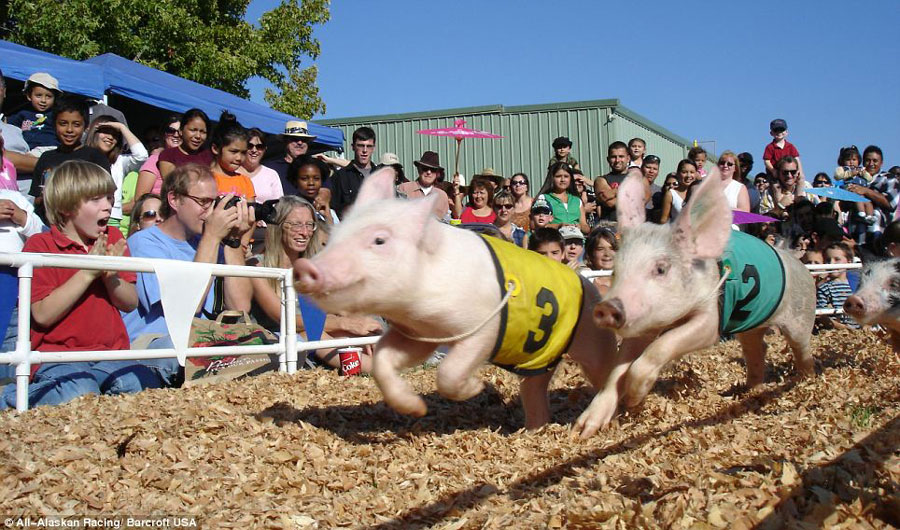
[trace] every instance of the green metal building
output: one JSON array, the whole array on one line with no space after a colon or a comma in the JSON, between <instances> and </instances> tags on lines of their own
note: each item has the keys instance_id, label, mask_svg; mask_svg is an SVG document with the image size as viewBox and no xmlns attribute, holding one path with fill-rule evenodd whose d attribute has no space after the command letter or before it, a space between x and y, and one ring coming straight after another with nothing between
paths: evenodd
<instances>
[{"instance_id":1,"label":"green metal building","mask_svg":"<svg viewBox=\"0 0 900 530\"><path fill-rule=\"evenodd\" d=\"M617 98L587 101L507 107L496 105L400 114L317 120L320 124L342 128L345 136L345 151L352 156L350 145L353 131L360 126L371 126L377 134L375 162L384 151L398 154L410 179L415 179L415 170L412 164L426 150L437 151L449 177L453 173L456 143L453 138L416 134L417 130L452 127L455 119L466 119L466 127L502 135L503 139L463 139L459 167L466 180L486 167L507 177L521 171L528 175L533 193L543 183L549 159L553 156L552 141L558 136L568 136L573 142L572 155L578 160L585 174L592 178L607 173L606 151L609 144L618 140L626 142L635 137L643 138L647 143L647 154L657 154L661 159L659 182L684 158L691 146L690 142L623 106Z\"/></svg>"}]
</instances>

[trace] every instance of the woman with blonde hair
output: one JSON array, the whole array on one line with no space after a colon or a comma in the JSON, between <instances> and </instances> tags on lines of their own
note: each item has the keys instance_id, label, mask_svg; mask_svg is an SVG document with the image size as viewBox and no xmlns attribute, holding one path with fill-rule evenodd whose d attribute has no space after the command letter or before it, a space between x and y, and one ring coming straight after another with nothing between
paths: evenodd
<instances>
[{"instance_id":1,"label":"woman with blonde hair","mask_svg":"<svg viewBox=\"0 0 900 530\"><path fill-rule=\"evenodd\" d=\"M724 191L731 209L738 210L746 212L750 212L750 203L749 194L743 183L740 164L737 155L731 151L726 150L718 158L717 164L722 180L726 185Z\"/></svg>"},{"instance_id":2,"label":"woman with blonde hair","mask_svg":"<svg viewBox=\"0 0 900 530\"><path fill-rule=\"evenodd\" d=\"M291 268L294 261L300 258L311 258L323 248L327 238L327 224L318 221L313 205L303 198L288 195L281 198L277 205L275 222L266 225L265 248L258 265L275 268ZM278 332L280 328L281 309L280 284L276 279L250 278L253 289L253 302L251 312L260 324L271 331ZM323 339L336 337L365 336L379 333L383 330L381 324L373 318L361 316L343 316L331 314L326 316ZM340 367L340 361L334 349L326 352L316 351L311 355L335 368ZM369 350L360 359L363 372L371 371L371 354ZM303 333L306 329L299 311L296 321L297 333Z\"/></svg>"}]
</instances>

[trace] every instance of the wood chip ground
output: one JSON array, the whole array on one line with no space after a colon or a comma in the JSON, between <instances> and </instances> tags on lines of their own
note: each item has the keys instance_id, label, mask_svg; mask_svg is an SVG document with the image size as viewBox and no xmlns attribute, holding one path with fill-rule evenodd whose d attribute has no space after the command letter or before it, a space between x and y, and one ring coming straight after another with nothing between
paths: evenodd
<instances>
[{"instance_id":1,"label":"wood chip ground","mask_svg":"<svg viewBox=\"0 0 900 530\"><path fill-rule=\"evenodd\" d=\"M247 380L187 389L148 391L138 395L81 398L64 406L39 408L23 414L0 413L0 515L196 515L201 528L442 528L674 528L679 529L892 528L900 522L900 361L875 332L831 331L813 338L818 370L815 378L797 380L780 336L770 336L766 384L750 391L743 390L744 367L735 340L689 356L666 370L641 409L619 416L611 426L586 442L571 438L568 428L592 397L575 365L564 361L555 377L550 393L554 424L525 433L516 377L491 366L481 371L489 389L465 403L448 402L434 392L434 369L415 369L405 375L426 398L430 413L419 420L398 416L384 405L372 378L342 378L333 372L314 370L291 375L269 374Z\"/></svg>"}]
</instances>

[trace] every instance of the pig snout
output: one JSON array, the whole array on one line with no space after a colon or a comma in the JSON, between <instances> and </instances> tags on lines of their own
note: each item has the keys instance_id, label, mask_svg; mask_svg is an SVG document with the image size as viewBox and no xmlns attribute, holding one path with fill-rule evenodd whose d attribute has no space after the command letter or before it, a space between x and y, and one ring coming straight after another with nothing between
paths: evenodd
<instances>
[{"instance_id":1,"label":"pig snout","mask_svg":"<svg viewBox=\"0 0 900 530\"><path fill-rule=\"evenodd\" d=\"M846 299L843 306L844 311L851 316L858 317L865 314L865 303L858 295L852 295Z\"/></svg>"},{"instance_id":2,"label":"pig snout","mask_svg":"<svg viewBox=\"0 0 900 530\"><path fill-rule=\"evenodd\" d=\"M322 291L324 282L321 274L316 265L306 258L296 260L293 266L296 280L296 286L299 291L305 293L313 293Z\"/></svg>"},{"instance_id":3,"label":"pig snout","mask_svg":"<svg viewBox=\"0 0 900 530\"><path fill-rule=\"evenodd\" d=\"M625 311L621 300L617 298L612 298L596 305L594 309L594 318L595 322L599 327L617 329L621 328L625 322Z\"/></svg>"}]
</instances>

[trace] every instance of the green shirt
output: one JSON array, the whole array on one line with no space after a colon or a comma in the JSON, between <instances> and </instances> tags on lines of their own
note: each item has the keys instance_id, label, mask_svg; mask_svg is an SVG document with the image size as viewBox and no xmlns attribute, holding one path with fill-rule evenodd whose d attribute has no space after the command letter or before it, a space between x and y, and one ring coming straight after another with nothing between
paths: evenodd
<instances>
[{"instance_id":1,"label":"green shirt","mask_svg":"<svg viewBox=\"0 0 900 530\"><path fill-rule=\"evenodd\" d=\"M728 244L719 264L720 274L727 274L720 297L720 330L722 334L739 333L757 327L772 315L782 299L785 287L785 273L783 263L774 249L762 240L739 231L732 231Z\"/></svg>"},{"instance_id":2,"label":"green shirt","mask_svg":"<svg viewBox=\"0 0 900 530\"><path fill-rule=\"evenodd\" d=\"M548 202L552 210L554 217L550 224L560 224L577 225L580 223L581 209L581 199L571 194L567 193L567 201L565 204L554 194L548 193L542 195Z\"/></svg>"}]
</instances>

